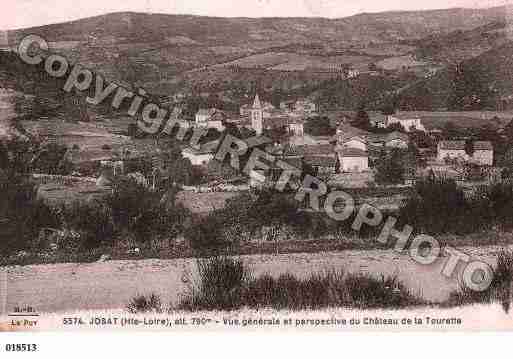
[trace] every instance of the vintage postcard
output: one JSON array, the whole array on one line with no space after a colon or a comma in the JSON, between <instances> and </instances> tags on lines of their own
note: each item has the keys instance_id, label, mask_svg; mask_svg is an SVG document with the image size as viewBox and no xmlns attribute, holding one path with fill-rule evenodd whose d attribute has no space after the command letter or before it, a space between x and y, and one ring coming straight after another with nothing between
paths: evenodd
<instances>
[{"instance_id":1,"label":"vintage postcard","mask_svg":"<svg viewBox=\"0 0 513 359\"><path fill-rule=\"evenodd\" d=\"M330 331L334 332L513 331L513 7L504 1L444 0L406 2L310 0L126 1L3 0L0 24L0 332L207 331ZM38 350L28 344L7 344L0 350L10 352Z\"/></svg>"}]
</instances>

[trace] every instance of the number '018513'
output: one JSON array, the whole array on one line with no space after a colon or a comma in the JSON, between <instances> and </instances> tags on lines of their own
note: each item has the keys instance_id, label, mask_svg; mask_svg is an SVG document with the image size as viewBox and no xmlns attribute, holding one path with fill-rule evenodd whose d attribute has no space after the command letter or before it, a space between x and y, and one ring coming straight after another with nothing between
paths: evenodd
<instances>
[{"instance_id":1,"label":"number '018513'","mask_svg":"<svg viewBox=\"0 0 513 359\"><path fill-rule=\"evenodd\" d=\"M5 347L5 351L8 352L34 352L38 350L38 348L37 344L6 344Z\"/></svg>"}]
</instances>

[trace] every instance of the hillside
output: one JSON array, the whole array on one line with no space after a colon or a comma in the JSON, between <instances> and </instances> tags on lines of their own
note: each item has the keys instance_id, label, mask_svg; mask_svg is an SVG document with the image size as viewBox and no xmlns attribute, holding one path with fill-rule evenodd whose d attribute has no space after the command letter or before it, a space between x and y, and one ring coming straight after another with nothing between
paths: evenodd
<instances>
[{"instance_id":1,"label":"hillside","mask_svg":"<svg viewBox=\"0 0 513 359\"><path fill-rule=\"evenodd\" d=\"M481 110L485 109L498 110L512 109L513 103L513 42L510 41L501 46L492 49L474 58L466 60L459 64L451 66L439 72L434 76L418 83L400 95L398 102L401 108L415 110L447 109L452 110Z\"/></svg>"},{"instance_id":2,"label":"hillside","mask_svg":"<svg viewBox=\"0 0 513 359\"><path fill-rule=\"evenodd\" d=\"M488 9L453 9L429 11L391 12L372 14L362 14L340 19L306 18L219 18L195 16L134 13L115 13L63 23L8 32L10 41L15 43L26 34L37 34L50 41L52 47L76 61L102 72L109 78L134 82L135 77L140 85L166 92L172 92L177 89L173 84L178 74L207 66L226 63L254 55L280 52L293 53L301 57L295 61L275 64L274 70L300 70L305 63L319 64L323 57L330 56L339 63L351 63L356 61L356 67L364 67L370 62L382 60L388 56L402 56L415 49L404 42L417 40L433 34L446 34L458 29L467 30L504 18L504 7ZM363 58L365 62L354 60Z\"/></svg>"},{"instance_id":3,"label":"hillside","mask_svg":"<svg viewBox=\"0 0 513 359\"><path fill-rule=\"evenodd\" d=\"M365 102L380 104L390 93L409 86L423 76L422 70L412 75L401 73L403 67L423 65L428 69L438 62L446 62L454 48L469 52L463 59L482 53L504 43L492 37L477 43L474 38L485 32L490 34L499 30L505 19L505 7L486 9L455 9L364 14L338 19L310 18L220 18L196 16L134 13L115 13L69 22L13 31L9 31L9 39L14 44L26 34L37 34L47 39L52 49L79 63L105 75L109 80L120 81L134 87L142 86L152 93L164 96L214 93L229 102L238 102L240 98L258 87L267 91L294 92L312 96L333 105L353 107L362 101L353 94L368 96ZM374 63L396 72L391 78L367 77L345 83L339 80L340 74L330 72L330 68L349 66L366 73ZM439 82L440 93L447 94L447 78L431 78L429 82ZM417 62L412 59L411 53L422 54L427 60ZM412 93L426 97L420 82ZM402 101L408 105L418 105L419 99ZM432 85L426 85L428 90L436 93ZM435 106L445 107L434 99ZM421 108L430 108L434 105L429 103Z\"/></svg>"},{"instance_id":4,"label":"hillside","mask_svg":"<svg viewBox=\"0 0 513 359\"><path fill-rule=\"evenodd\" d=\"M99 38L115 38L119 43L138 42L158 42L180 37L189 43L191 39L195 44L212 45L244 44L250 42L273 41L295 42L302 41L389 41L399 39L421 38L436 33L446 33L459 29L471 29L504 17L504 7L497 7L488 9L454 9L423 11L387 12L372 14L362 14L340 19L304 18L220 18L180 15L129 13L114 13L71 22L13 31L9 35L20 36L27 33L36 33L52 41L87 41L90 35Z\"/></svg>"},{"instance_id":5,"label":"hillside","mask_svg":"<svg viewBox=\"0 0 513 359\"><path fill-rule=\"evenodd\" d=\"M438 62L449 63L457 63L480 55L487 51L500 46L508 42L511 38L512 24L502 20L493 22L470 30L457 30L447 34L441 34L431 35L419 41L417 50L415 52L418 58L423 59L427 59Z\"/></svg>"}]
</instances>

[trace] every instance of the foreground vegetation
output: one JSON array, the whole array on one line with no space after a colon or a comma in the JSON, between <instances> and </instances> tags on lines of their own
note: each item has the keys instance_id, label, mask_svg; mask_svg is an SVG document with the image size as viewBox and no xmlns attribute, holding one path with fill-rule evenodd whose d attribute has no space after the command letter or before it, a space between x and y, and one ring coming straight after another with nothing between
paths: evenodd
<instances>
[{"instance_id":1,"label":"foreground vegetation","mask_svg":"<svg viewBox=\"0 0 513 359\"><path fill-rule=\"evenodd\" d=\"M511 285L513 281L513 252L502 251L498 256L492 283L488 289L482 292L475 292L463 286L460 290L451 294L449 299L441 303L431 303L412 293L396 278L375 277L361 274L347 274L340 271L331 271L320 273L314 273L303 279L291 274L284 274L277 278L267 275L255 277L249 268L239 260L228 257L215 257L198 260L199 283L191 284L189 289L178 302L169 304L169 310L201 311L212 311L216 310L231 311L247 308L254 309L297 310L316 310L328 308L387 309L396 309L420 306L437 305L444 307L455 307L474 304L502 303L505 312L509 312L512 298ZM131 300L126 309L133 313L144 312L161 312L165 309L158 295L153 294L149 296L140 295Z\"/></svg>"},{"instance_id":2,"label":"foreground vegetation","mask_svg":"<svg viewBox=\"0 0 513 359\"><path fill-rule=\"evenodd\" d=\"M451 294L450 299L443 305L451 306L479 304L501 303L505 312L509 314L512 298L513 268L513 252L509 251L503 251L498 255L497 264L493 273L493 280L488 289L481 292L476 292L469 289L462 285L459 290Z\"/></svg>"},{"instance_id":3,"label":"foreground vegetation","mask_svg":"<svg viewBox=\"0 0 513 359\"><path fill-rule=\"evenodd\" d=\"M298 310L346 307L366 309L377 308L400 308L424 305L429 303L409 292L396 278L375 277L360 274L356 275L335 271L313 274L309 277L301 279L291 274L285 274L277 278L267 275L256 277L241 261L227 257L214 257L198 260L200 282L195 285L191 284L189 290L178 303L171 304L169 309L190 311L211 310L233 311L243 308L261 309L265 308ZM138 296L132 299L126 308L132 312L162 311L163 307L158 296L153 294L149 296Z\"/></svg>"},{"instance_id":4,"label":"foreground vegetation","mask_svg":"<svg viewBox=\"0 0 513 359\"><path fill-rule=\"evenodd\" d=\"M102 201L78 202L66 206L52 207L38 198L36 185L25 177L1 172L0 184L5 195L0 198L0 216L3 226L0 236L0 262L21 264L69 261L95 261L103 254L112 254L121 259L132 248L138 248L137 257L207 257L221 254L230 255L263 253L329 251L338 250L388 248L376 241L382 227L363 226L358 233L351 228L355 215L345 221L334 221L322 213L303 211L291 194L268 191L252 191L227 201L226 208L216 210L205 216L194 215L176 201L177 188L173 186L150 189L132 179L114 178L111 192ZM503 182L477 188L472 192L465 192L453 181L435 178L419 182L410 192L399 213L390 213L399 218L398 228L407 224L412 225L416 233L428 233L437 236L443 244L458 245L486 245L505 244L506 234L513 229L513 186L511 182Z\"/></svg>"}]
</instances>

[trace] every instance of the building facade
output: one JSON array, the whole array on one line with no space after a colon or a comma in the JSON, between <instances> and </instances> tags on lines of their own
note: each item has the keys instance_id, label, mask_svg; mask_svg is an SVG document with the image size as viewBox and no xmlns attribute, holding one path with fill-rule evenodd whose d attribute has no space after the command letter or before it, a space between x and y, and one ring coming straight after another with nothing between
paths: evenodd
<instances>
[{"instance_id":1,"label":"building facade","mask_svg":"<svg viewBox=\"0 0 513 359\"><path fill-rule=\"evenodd\" d=\"M448 160L458 160L464 162L470 162L482 166L492 166L494 159L494 152L492 143L489 141L474 141L471 146L472 150L472 154L467 153L465 141L439 141L437 148L437 160L440 162L445 162Z\"/></svg>"},{"instance_id":2,"label":"building facade","mask_svg":"<svg viewBox=\"0 0 513 359\"><path fill-rule=\"evenodd\" d=\"M225 129L224 122L227 117L223 112L214 108L209 109L200 109L196 114L195 119L195 123L197 127L204 128L211 128L215 129L219 131L224 131Z\"/></svg>"}]
</instances>

